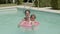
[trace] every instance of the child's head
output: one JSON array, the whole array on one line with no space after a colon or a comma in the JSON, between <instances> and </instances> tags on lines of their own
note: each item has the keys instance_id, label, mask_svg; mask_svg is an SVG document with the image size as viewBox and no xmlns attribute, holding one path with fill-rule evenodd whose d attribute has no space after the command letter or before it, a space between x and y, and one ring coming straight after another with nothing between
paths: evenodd
<instances>
[{"instance_id":1,"label":"child's head","mask_svg":"<svg viewBox=\"0 0 60 34\"><path fill-rule=\"evenodd\" d=\"M30 10L26 10L25 12L25 16L30 16Z\"/></svg>"},{"instance_id":2,"label":"child's head","mask_svg":"<svg viewBox=\"0 0 60 34\"><path fill-rule=\"evenodd\" d=\"M36 17L33 13L30 17L31 21L35 21Z\"/></svg>"}]
</instances>

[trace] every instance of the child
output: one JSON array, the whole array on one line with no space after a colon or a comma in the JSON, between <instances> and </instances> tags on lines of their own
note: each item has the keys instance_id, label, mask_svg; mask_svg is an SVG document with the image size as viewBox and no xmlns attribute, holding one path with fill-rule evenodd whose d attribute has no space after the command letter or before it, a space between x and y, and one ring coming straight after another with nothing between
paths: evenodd
<instances>
[{"instance_id":1,"label":"child","mask_svg":"<svg viewBox=\"0 0 60 34\"><path fill-rule=\"evenodd\" d=\"M30 20L30 10L25 10L24 14L25 12L25 16L24 19L22 19L18 26L21 26L19 25L23 24L23 22L27 21L25 20Z\"/></svg>"},{"instance_id":2,"label":"child","mask_svg":"<svg viewBox=\"0 0 60 34\"><path fill-rule=\"evenodd\" d=\"M35 20L36 18L36 17L33 13L30 18L32 27L32 30L36 29L36 27L40 24Z\"/></svg>"},{"instance_id":3,"label":"child","mask_svg":"<svg viewBox=\"0 0 60 34\"><path fill-rule=\"evenodd\" d=\"M25 19L27 17L29 21L30 19L30 10L26 10L25 13Z\"/></svg>"},{"instance_id":4,"label":"child","mask_svg":"<svg viewBox=\"0 0 60 34\"><path fill-rule=\"evenodd\" d=\"M30 19L30 10L26 10L25 12L25 16L20 25L24 25L27 26L28 24L26 23L29 23Z\"/></svg>"},{"instance_id":5,"label":"child","mask_svg":"<svg viewBox=\"0 0 60 34\"><path fill-rule=\"evenodd\" d=\"M36 18L36 17L33 13L30 18L31 22L32 25L37 26L38 26L39 23L35 20Z\"/></svg>"}]
</instances>

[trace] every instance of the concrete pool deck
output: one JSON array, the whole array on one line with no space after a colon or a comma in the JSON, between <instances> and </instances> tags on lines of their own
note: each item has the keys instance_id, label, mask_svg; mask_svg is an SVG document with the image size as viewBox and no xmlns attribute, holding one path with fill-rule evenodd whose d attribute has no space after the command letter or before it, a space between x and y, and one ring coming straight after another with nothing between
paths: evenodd
<instances>
[{"instance_id":1,"label":"concrete pool deck","mask_svg":"<svg viewBox=\"0 0 60 34\"><path fill-rule=\"evenodd\" d=\"M14 7L15 8L9 7L0 7L0 14L4 14L2 15L7 14L16 14L17 13L17 9Z\"/></svg>"},{"instance_id":2,"label":"concrete pool deck","mask_svg":"<svg viewBox=\"0 0 60 34\"><path fill-rule=\"evenodd\" d=\"M38 10L48 12L59 13L60 13L60 10L56 10L50 9L52 7L47 7L39 8L35 7L25 6L19 5L21 6L16 6L4 7L0 7L0 9L8 8L6 9L11 8L18 8L16 7L20 8L24 8L29 9Z\"/></svg>"}]
</instances>

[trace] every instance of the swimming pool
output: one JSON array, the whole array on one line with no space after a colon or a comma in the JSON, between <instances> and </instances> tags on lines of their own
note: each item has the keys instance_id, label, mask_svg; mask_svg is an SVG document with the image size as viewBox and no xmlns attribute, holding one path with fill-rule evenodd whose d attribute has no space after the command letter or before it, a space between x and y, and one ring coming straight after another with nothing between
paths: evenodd
<instances>
[{"instance_id":1,"label":"swimming pool","mask_svg":"<svg viewBox=\"0 0 60 34\"><path fill-rule=\"evenodd\" d=\"M17 27L18 23L23 19L24 15L24 10L26 9L22 8L17 8L16 7L17 11L16 13L9 13L5 14L7 13L3 14L3 12L0 16L0 34L60 34L60 14L54 13L46 12L35 10L30 9L32 15L34 13L37 17L37 19L36 20L40 22L39 29L38 31L33 31L29 32L29 31L24 32L23 33L21 29Z\"/></svg>"}]
</instances>

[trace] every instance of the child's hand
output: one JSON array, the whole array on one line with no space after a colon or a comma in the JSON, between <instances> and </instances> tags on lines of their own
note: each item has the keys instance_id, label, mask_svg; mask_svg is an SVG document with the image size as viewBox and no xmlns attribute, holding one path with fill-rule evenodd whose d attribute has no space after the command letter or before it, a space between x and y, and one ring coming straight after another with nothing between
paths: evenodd
<instances>
[{"instance_id":1,"label":"child's hand","mask_svg":"<svg viewBox=\"0 0 60 34\"><path fill-rule=\"evenodd\" d=\"M31 22L31 25L34 25L34 22Z\"/></svg>"}]
</instances>

